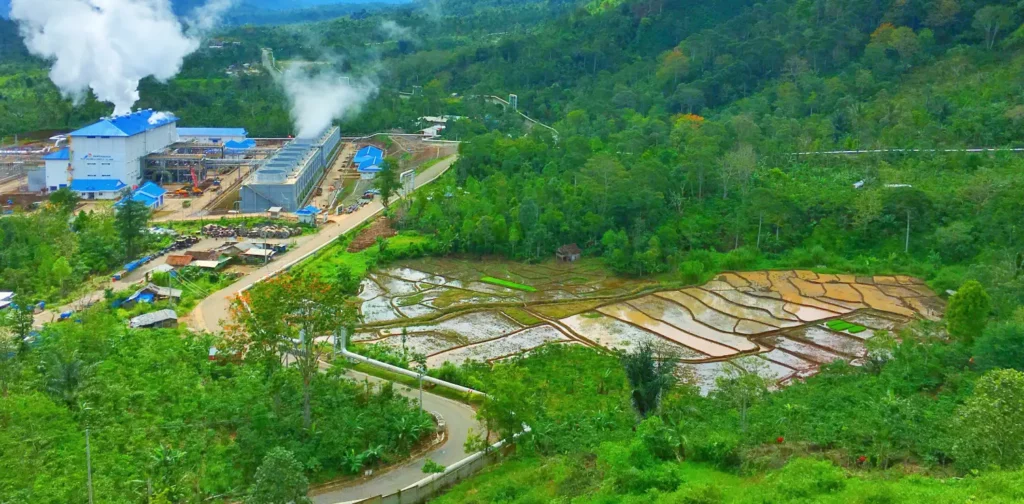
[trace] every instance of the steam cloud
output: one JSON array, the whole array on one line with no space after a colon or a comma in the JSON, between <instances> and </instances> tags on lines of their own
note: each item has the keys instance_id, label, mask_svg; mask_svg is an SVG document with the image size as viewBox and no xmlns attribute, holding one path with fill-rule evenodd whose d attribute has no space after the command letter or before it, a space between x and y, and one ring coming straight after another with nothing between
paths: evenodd
<instances>
[{"instance_id":1,"label":"steam cloud","mask_svg":"<svg viewBox=\"0 0 1024 504\"><path fill-rule=\"evenodd\" d=\"M379 31L386 36L393 39L406 40L411 40L415 38L411 28L403 26L392 20L384 20L379 27Z\"/></svg>"},{"instance_id":2,"label":"steam cloud","mask_svg":"<svg viewBox=\"0 0 1024 504\"><path fill-rule=\"evenodd\" d=\"M199 48L201 35L214 26L234 0L211 0L192 14L188 33L174 14L168 0L12 0L10 18L17 22L30 53L53 61L50 78L63 94L79 105L90 87L99 100L114 103L116 114L128 113L139 99L138 82L149 75L164 82L178 73L185 57Z\"/></svg>"},{"instance_id":3,"label":"steam cloud","mask_svg":"<svg viewBox=\"0 0 1024 504\"><path fill-rule=\"evenodd\" d=\"M290 111L298 138L313 138L325 131L335 119L342 119L358 113L369 99L376 95L378 88L377 84L369 78L354 79L329 72L312 75L303 70L292 67L277 77L283 88L291 106Z\"/></svg>"}]
</instances>

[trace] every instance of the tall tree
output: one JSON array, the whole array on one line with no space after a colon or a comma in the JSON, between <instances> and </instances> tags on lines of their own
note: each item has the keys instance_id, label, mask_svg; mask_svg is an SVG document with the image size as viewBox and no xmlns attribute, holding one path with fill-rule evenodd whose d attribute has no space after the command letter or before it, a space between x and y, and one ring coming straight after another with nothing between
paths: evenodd
<instances>
[{"instance_id":1,"label":"tall tree","mask_svg":"<svg viewBox=\"0 0 1024 504\"><path fill-rule=\"evenodd\" d=\"M257 351L255 357L272 366L266 361L281 360L294 364L302 376L303 386L303 424L307 429L312 425L311 410L312 383L320 369L321 359L329 347L324 339L354 325L356 318L355 308L347 299L346 286L323 280L318 275L287 275L253 286L246 298L236 302L236 335L243 334L249 336L240 340L241 346Z\"/></svg>"},{"instance_id":2,"label":"tall tree","mask_svg":"<svg viewBox=\"0 0 1024 504\"><path fill-rule=\"evenodd\" d=\"M395 196L400 186L399 175L399 166L397 161L391 158L386 158L381 165L381 170L376 176L374 180L374 186L379 190L385 210L389 209L392 197Z\"/></svg>"},{"instance_id":3,"label":"tall tree","mask_svg":"<svg viewBox=\"0 0 1024 504\"><path fill-rule=\"evenodd\" d=\"M115 224L124 247L126 258L130 259L136 257L150 216L150 209L143 203L128 199L123 205L119 207L115 216Z\"/></svg>"}]
</instances>

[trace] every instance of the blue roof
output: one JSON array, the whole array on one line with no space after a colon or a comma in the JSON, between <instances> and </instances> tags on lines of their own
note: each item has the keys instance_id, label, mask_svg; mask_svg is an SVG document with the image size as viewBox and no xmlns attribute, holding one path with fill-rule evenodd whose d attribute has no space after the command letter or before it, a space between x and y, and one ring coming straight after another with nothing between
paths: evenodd
<instances>
[{"instance_id":1,"label":"blue roof","mask_svg":"<svg viewBox=\"0 0 1024 504\"><path fill-rule=\"evenodd\" d=\"M295 212L296 215L304 216L307 215L316 215L321 213L320 209L312 205L303 208Z\"/></svg>"},{"instance_id":2,"label":"blue roof","mask_svg":"<svg viewBox=\"0 0 1024 504\"><path fill-rule=\"evenodd\" d=\"M69 148L64 148L60 150L49 154L43 157L44 161L66 160L70 160L70 152Z\"/></svg>"},{"instance_id":3,"label":"blue roof","mask_svg":"<svg viewBox=\"0 0 1024 504\"><path fill-rule=\"evenodd\" d=\"M155 112L151 110L143 110L131 114L106 118L69 134L73 137L131 137L162 126L176 122L178 118L169 113L161 112Z\"/></svg>"},{"instance_id":4,"label":"blue roof","mask_svg":"<svg viewBox=\"0 0 1024 504\"><path fill-rule=\"evenodd\" d=\"M119 201L115 206L123 206L128 199L142 203L151 208L158 206L160 202L160 197L164 196L168 191L156 184L150 181L145 184L133 192L130 196Z\"/></svg>"},{"instance_id":5,"label":"blue roof","mask_svg":"<svg viewBox=\"0 0 1024 504\"><path fill-rule=\"evenodd\" d=\"M256 141L251 139L247 139L241 142L231 140L224 143L224 147L228 149L243 150L247 150L256 147Z\"/></svg>"},{"instance_id":6,"label":"blue roof","mask_svg":"<svg viewBox=\"0 0 1024 504\"><path fill-rule=\"evenodd\" d=\"M77 192L112 192L122 190L128 186L121 181L114 179L98 179L94 180L86 179L76 179L71 181L70 190Z\"/></svg>"},{"instance_id":7,"label":"blue roof","mask_svg":"<svg viewBox=\"0 0 1024 504\"><path fill-rule=\"evenodd\" d=\"M375 164L379 164L383 160L384 154L382 150L374 146L367 146L359 149L353 159L354 162L358 164L363 164L364 162L371 161Z\"/></svg>"},{"instance_id":8,"label":"blue roof","mask_svg":"<svg viewBox=\"0 0 1024 504\"><path fill-rule=\"evenodd\" d=\"M358 172L369 173L376 173L382 170L378 163L374 163L371 161L367 161L358 165Z\"/></svg>"},{"instance_id":9,"label":"blue roof","mask_svg":"<svg viewBox=\"0 0 1024 504\"><path fill-rule=\"evenodd\" d=\"M225 137L235 137L239 136L246 137L248 133L244 128L209 128L203 127L189 128L179 127L177 129L179 136Z\"/></svg>"}]
</instances>

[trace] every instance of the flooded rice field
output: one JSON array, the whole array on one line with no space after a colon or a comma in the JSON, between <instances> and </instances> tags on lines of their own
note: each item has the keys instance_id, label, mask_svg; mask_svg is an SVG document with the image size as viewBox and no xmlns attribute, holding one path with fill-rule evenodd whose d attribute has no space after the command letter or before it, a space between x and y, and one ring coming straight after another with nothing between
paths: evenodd
<instances>
[{"instance_id":1,"label":"flooded rice field","mask_svg":"<svg viewBox=\"0 0 1024 504\"><path fill-rule=\"evenodd\" d=\"M467 361L492 362L527 353L548 344L574 344L625 352L642 342L650 342L663 355L679 361L676 374L707 392L719 377L737 373L756 373L780 385L815 374L821 365L840 359L859 365L867 354L865 342L881 331L895 331L915 319L939 320L944 312L944 302L917 279L904 276L863 277L843 274L819 274L804 270L728 272L699 287L659 291L654 282L616 278L595 263L529 265L497 261L469 261L453 259L423 259L371 273L363 283L360 294L363 325L353 339L357 342L386 344L424 357L428 368ZM492 277L537 289L533 292L481 282L482 277Z\"/></svg>"}]
</instances>

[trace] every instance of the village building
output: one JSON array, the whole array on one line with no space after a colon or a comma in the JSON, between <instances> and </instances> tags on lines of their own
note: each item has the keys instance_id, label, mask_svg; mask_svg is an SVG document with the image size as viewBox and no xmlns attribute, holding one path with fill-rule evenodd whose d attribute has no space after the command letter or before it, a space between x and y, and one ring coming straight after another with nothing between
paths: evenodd
<instances>
[{"instance_id":1,"label":"village building","mask_svg":"<svg viewBox=\"0 0 1024 504\"><path fill-rule=\"evenodd\" d=\"M165 309L134 317L129 322L129 328L173 328L178 326L178 319L176 314L173 310Z\"/></svg>"},{"instance_id":2,"label":"village building","mask_svg":"<svg viewBox=\"0 0 1024 504\"><path fill-rule=\"evenodd\" d=\"M561 262L576 262L582 257L582 251L576 243L572 244L564 245L556 251L556 259Z\"/></svg>"}]
</instances>

